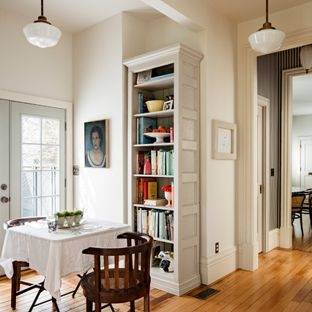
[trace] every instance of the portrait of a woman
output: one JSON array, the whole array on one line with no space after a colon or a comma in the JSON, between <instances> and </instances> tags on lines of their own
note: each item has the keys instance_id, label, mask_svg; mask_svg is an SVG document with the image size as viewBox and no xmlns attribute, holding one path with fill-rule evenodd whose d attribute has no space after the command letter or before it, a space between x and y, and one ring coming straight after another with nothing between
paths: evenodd
<instances>
[{"instance_id":1,"label":"portrait of a woman","mask_svg":"<svg viewBox=\"0 0 312 312\"><path fill-rule=\"evenodd\" d=\"M98 121L90 122L85 123L85 167L99 168L103 168L107 167L107 125L107 120Z\"/></svg>"}]
</instances>

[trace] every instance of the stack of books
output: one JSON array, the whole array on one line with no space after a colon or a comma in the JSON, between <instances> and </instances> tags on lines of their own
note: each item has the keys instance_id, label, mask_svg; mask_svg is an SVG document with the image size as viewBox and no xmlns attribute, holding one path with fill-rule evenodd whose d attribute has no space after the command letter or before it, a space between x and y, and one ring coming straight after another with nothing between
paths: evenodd
<instances>
[{"instance_id":1,"label":"stack of books","mask_svg":"<svg viewBox=\"0 0 312 312\"><path fill-rule=\"evenodd\" d=\"M147 152L145 151L139 151L137 155L137 174L158 175L173 175L174 173L173 162L174 164L174 154L173 150L152 150Z\"/></svg>"},{"instance_id":2,"label":"stack of books","mask_svg":"<svg viewBox=\"0 0 312 312\"><path fill-rule=\"evenodd\" d=\"M156 200L157 198L157 181L154 179L141 178L137 179L137 203L140 204L144 204L145 200Z\"/></svg>"},{"instance_id":3,"label":"stack of books","mask_svg":"<svg viewBox=\"0 0 312 312\"><path fill-rule=\"evenodd\" d=\"M173 241L174 237L174 216L172 212L152 210L150 211L142 209L137 209L137 232L148 234L156 238Z\"/></svg>"}]
</instances>

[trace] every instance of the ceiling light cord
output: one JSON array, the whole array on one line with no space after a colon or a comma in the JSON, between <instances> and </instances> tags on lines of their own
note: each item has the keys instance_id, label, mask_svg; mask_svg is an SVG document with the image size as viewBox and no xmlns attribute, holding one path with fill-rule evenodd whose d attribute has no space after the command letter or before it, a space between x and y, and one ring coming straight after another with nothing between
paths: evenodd
<instances>
[{"instance_id":1,"label":"ceiling light cord","mask_svg":"<svg viewBox=\"0 0 312 312\"><path fill-rule=\"evenodd\" d=\"M269 2L270 1L266 0L266 23L269 23Z\"/></svg>"},{"instance_id":2,"label":"ceiling light cord","mask_svg":"<svg viewBox=\"0 0 312 312\"><path fill-rule=\"evenodd\" d=\"M44 16L44 0L41 0L41 16Z\"/></svg>"}]
</instances>

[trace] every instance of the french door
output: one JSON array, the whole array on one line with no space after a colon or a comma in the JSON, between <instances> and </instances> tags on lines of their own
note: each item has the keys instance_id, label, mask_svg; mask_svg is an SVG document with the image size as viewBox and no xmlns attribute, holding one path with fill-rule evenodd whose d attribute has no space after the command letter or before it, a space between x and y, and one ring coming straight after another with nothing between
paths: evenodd
<instances>
[{"instance_id":1,"label":"french door","mask_svg":"<svg viewBox=\"0 0 312 312\"><path fill-rule=\"evenodd\" d=\"M58 211L65 209L65 189L66 185L65 174L65 111L61 109L15 102L0 100L0 141L2 146L0 156L0 213L1 223L10 218L14 218L32 216L45 216L53 214ZM0 248L1 250L4 235L1 225L0 232Z\"/></svg>"}]
</instances>

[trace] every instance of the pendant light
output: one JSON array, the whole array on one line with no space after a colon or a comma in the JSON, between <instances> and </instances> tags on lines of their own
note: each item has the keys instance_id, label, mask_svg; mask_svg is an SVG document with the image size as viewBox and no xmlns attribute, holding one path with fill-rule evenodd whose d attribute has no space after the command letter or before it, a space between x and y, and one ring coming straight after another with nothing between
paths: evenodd
<instances>
[{"instance_id":1,"label":"pendant light","mask_svg":"<svg viewBox=\"0 0 312 312\"><path fill-rule=\"evenodd\" d=\"M285 37L285 33L279 30L275 29L269 21L268 0L266 0L266 21L263 25L263 27L256 32L250 35L248 39L252 49L258 52L265 53L270 53L279 50Z\"/></svg>"},{"instance_id":2,"label":"pendant light","mask_svg":"<svg viewBox=\"0 0 312 312\"><path fill-rule=\"evenodd\" d=\"M308 73L311 68L312 70L312 45L309 45L301 47L300 52L300 61L303 68L305 69L306 73Z\"/></svg>"},{"instance_id":3,"label":"pendant light","mask_svg":"<svg viewBox=\"0 0 312 312\"><path fill-rule=\"evenodd\" d=\"M44 15L44 5L43 0L41 0L41 14L36 21L30 24L26 25L23 29L24 34L28 42L38 47L42 48L46 48L55 46L58 42L61 36L61 31L56 27L51 24Z\"/></svg>"}]
</instances>

